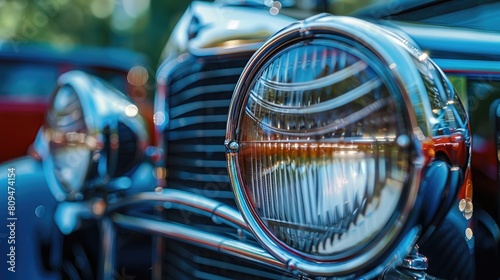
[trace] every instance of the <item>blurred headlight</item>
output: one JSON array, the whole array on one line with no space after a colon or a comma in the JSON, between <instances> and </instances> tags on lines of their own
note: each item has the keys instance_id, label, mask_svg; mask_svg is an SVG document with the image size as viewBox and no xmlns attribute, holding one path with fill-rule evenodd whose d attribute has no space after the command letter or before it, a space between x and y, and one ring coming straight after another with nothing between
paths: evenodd
<instances>
[{"instance_id":1,"label":"blurred headlight","mask_svg":"<svg viewBox=\"0 0 500 280\"><path fill-rule=\"evenodd\" d=\"M91 147L89 147L87 139L88 135L88 130L83 117L83 112L81 103L75 91L70 87L63 87L59 89L54 97L52 105L46 116L47 126L46 135L50 140L50 146L54 159L54 172L57 178L68 192L79 191L84 182L89 166L91 155Z\"/></svg>"},{"instance_id":2,"label":"blurred headlight","mask_svg":"<svg viewBox=\"0 0 500 280\"><path fill-rule=\"evenodd\" d=\"M415 221L417 213L411 212L416 203L422 168L427 159L423 148L426 137L431 137L427 115L429 106L427 92L417 67L419 52L398 37L374 25L355 19L327 16L321 16L290 26L269 39L251 59L238 82L230 109L226 139L227 154L229 171L238 206L259 241L278 259L289 264L290 268L310 275L359 277L371 273L379 273L383 266L403 256L411 245L419 228Z\"/></svg>"},{"instance_id":3,"label":"blurred headlight","mask_svg":"<svg viewBox=\"0 0 500 280\"><path fill-rule=\"evenodd\" d=\"M57 200L75 200L84 199L86 194L90 192L123 190L130 187L129 180L120 180L120 178L129 176L131 171L141 160L148 141L144 123L137 109L126 96L98 78L79 71L71 71L60 76L58 81L59 85L54 94L46 116L46 121L44 127L41 131L44 137L36 137L35 146L47 151L41 153L49 185Z\"/></svg>"}]
</instances>

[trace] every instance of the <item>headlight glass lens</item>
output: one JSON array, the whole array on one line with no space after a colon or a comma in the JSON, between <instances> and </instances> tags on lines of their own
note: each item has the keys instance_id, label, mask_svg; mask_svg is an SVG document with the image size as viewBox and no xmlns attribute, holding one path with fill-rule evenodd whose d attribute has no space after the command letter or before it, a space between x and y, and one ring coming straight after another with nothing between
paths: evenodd
<instances>
[{"instance_id":1,"label":"headlight glass lens","mask_svg":"<svg viewBox=\"0 0 500 280\"><path fill-rule=\"evenodd\" d=\"M69 192L78 191L82 186L86 176L91 155L87 137L88 131L83 116L82 107L77 95L74 90L68 87L62 87L58 91L54 98L52 105L47 115L47 136L50 140L50 149L54 159L54 171L56 176L63 186Z\"/></svg>"},{"instance_id":2,"label":"headlight glass lens","mask_svg":"<svg viewBox=\"0 0 500 280\"><path fill-rule=\"evenodd\" d=\"M318 39L313 41L296 43L287 47L270 58L250 84L245 111L239 125L240 136L238 158L243 186L253 208L268 232L293 250L317 258L340 256L360 250L384 230L390 222L403 194L410 170L407 126L399 98L389 86L388 79L374 57L369 57L352 47L339 42Z\"/></svg>"}]
</instances>

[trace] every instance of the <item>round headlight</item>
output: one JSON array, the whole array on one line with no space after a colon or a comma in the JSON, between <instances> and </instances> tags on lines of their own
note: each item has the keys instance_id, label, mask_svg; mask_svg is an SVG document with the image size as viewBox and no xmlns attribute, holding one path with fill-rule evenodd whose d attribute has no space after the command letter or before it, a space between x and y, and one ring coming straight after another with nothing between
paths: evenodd
<instances>
[{"instance_id":1,"label":"round headlight","mask_svg":"<svg viewBox=\"0 0 500 280\"><path fill-rule=\"evenodd\" d=\"M428 125L424 116L416 114L412 104L416 99L420 105L425 89L414 61L415 53L399 39L377 26L355 19L325 16L291 25L274 36L252 57L237 85L230 109L226 139L229 173L238 206L256 237L273 255L294 269L310 275L327 276L361 276L373 272L406 253L414 239L418 228L411 210L417 201L420 174L425 158L421 146Z\"/></svg>"}]
</instances>

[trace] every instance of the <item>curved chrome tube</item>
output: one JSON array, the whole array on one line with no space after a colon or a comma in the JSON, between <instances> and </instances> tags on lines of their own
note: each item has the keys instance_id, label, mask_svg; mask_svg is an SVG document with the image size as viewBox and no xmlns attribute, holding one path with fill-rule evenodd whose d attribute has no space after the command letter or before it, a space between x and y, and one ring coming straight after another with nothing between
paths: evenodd
<instances>
[{"instance_id":1,"label":"curved chrome tube","mask_svg":"<svg viewBox=\"0 0 500 280\"><path fill-rule=\"evenodd\" d=\"M157 221L148 219L129 216L117 213L111 215L113 223L121 227L135 231L154 235L158 235L174 239L233 256L282 270L287 270L287 265L277 260L260 247L250 245L246 243L219 236L215 234L210 233L183 225L176 224L166 221Z\"/></svg>"},{"instance_id":2,"label":"curved chrome tube","mask_svg":"<svg viewBox=\"0 0 500 280\"><path fill-rule=\"evenodd\" d=\"M290 263L282 262L276 259L263 248L184 225L166 221L161 221L140 217L136 217L119 213L119 211L138 204L170 203L169 208L181 209L212 218L248 232L250 232L238 211L222 203L202 196L179 190L165 189L161 193L151 192L146 192L133 195L117 202L108 204L106 211L103 215L101 226L101 231L103 238L103 249L101 257L100 277L105 280L113 271L115 260L113 236L116 226L126 229L156 236L170 238L243 259L272 268L290 272ZM420 275L418 279L432 279L422 271L414 271L410 269L395 268L384 272L384 279L395 279L393 277L408 277L408 272L412 275Z\"/></svg>"},{"instance_id":3,"label":"curved chrome tube","mask_svg":"<svg viewBox=\"0 0 500 280\"><path fill-rule=\"evenodd\" d=\"M145 192L129 196L118 202L108 205L107 210L108 214L118 211L122 208L125 208L135 204L158 202L164 202L163 207L185 210L214 219L219 220L231 226L239 228L249 233L250 231L247 225L238 211L222 203L212 199L207 198L203 196L183 191L171 189L164 189L161 193L151 192Z\"/></svg>"}]
</instances>

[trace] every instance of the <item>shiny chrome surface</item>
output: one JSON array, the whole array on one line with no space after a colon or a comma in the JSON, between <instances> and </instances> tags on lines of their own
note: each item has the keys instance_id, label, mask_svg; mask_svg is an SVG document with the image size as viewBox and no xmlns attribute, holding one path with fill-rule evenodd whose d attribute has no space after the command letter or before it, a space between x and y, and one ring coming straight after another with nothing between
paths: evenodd
<instances>
[{"instance_id":1,"label":"shiny chrome surface","mask_svg":"<svg viewBox=\"0 0 500 280\"><path fill-rule=\"evenodd\" d=\"M118 201L115 203L109 204L106 210L108 214L119 211L123 208L133 207L136 204L158 204L159 201L167 209L173 208L180 209L206 216L219 221L224 222L230 225L244 230L249 232L247 224L246 224L238 211L231 207L220 202L201 195L197 195L192 193L173 189L164 189L160 192L149 192L135 194Z\"/></svg>"},{"instance_id":2,"label":"shiny chrome surface","mask_svg":"<svg viewBox=\"0 0 500 280\"><path fill-rule=\"evenodd\" d=\"M388 264L388 259L384 259L384 255L397 256L389 261L399 263L416 240L409 240L407 233L430 229L434 227L422 228L417 220L421 214L413 209L420 209L422 200L417 198L417 193L432 192L429 188L420 191L421 181L425 166L435 158L436 154L444 154L451 163L453 170L457 168L464 174L468 173L470 138L466 113L456 93L450 83L425 53L400 36L374 25L355 19L320 15L288 27L269 39L257 52L246 67L236 88L235 93L230 109L226 137L226 144L229 172L238 207L258 240L278 259L286 263L294 262L293 268L313 275L328 276L360 276L365 274L374 275L375 271ZM390 73L392 89L400 94L400 104L404 120L408 128L407 140L403 145L413 156L407 159L410 167L401 199L393 215L380 235L363 250L363 254L349 253L328 259L312 258L315 262L311 261L311 255L306 255L294 250L273 235L259 216L254 202L249 197L249 191L241 184L244 180L241 170L239 155L243 156L241 147L247 130L242 129L246 104L252 100L248 93L254 79L270 59L287 47L300 42L315 42L315 40L326 40L334 38L342 42L353 40L382 62L381 68ZM443 195L454 198L464 186L463 181L455 181L456 185L436 195ZM452 204L448 204L444 208L448 209ZM295 137L301 137L298 133Z\"/></svg>"},{"instance_id":3,"label":"shiny chrome surface","mask_svg":"<svg viewBox=\"0 0 500 280\"><path fill-rule=\"evenodd\" d=\"M423 50L433 50L428 54L435 58L447 58L456 57L457 59L478 60L488 60L491 62L497 61L500 57L499 51L500 47L500 35L496 32L481 31L476 29L458 28L451 28L437 25L419 24L415 24L400 22L395 22L394 25L398 27L416 41ZM463 64L464 69L470 68L467 64Z\"/></svg>"},{"instance_id":4,"label":"shiny chrome surface","mask_svg":"<svg viewBox=\"0 0 500 280\"><path fill-rule=\"evenodd\" d=\"M85 220L95 219L99 221L102 238L99 273L99 279L109 279L115 272L116 255L115 240L116 226L161 237L166 237L196 245L202 244L204 248L228 254L254 262L283 270L286 266L275 259L264 250L248 242L248 238L253 236L237 210L213 199L187 192L165 188L162 192L143 192L113 199L107 202L101 199L95 199L88 201L62 202L58 205L55 215L56 221L63 234L67 235L78 229L77 224ZM178 209L187 213L208 217L216 224L224 223L234 228L239 234L236 240L213 233L206 232L191 226L178 224L163 220L157 220L152 217L128 214L124 215L119 213L126 213L131 209L139 209L145 206L150 209L160 206L167 210Z\"/></svg>"},{"instance_id":5,"label":"shiny chrome surface","mask_svg":"<svg viewBox=\"0 0 500 280\"><path fill-rule=\"evenodd\" d=\"M402 267L414 270L426 270L428 267L428 262L426 257L418 252L418 246L414 246L414 247L410 252L403 260Z\"/></svg>"},{"instance_id":6,"label":"shiny chrome surface","mask_svg":"<svg viewBox=\"0 0 500 280\"><path fill-rule=\"evenodd\" d=\"M439 67L444 71L450 75L453 75L454 73L463 75L467 73L470 74L489 74L500 73L500 61L476 60L454 59L438 58L434 60ZM465 91L463 94L465 95Z\"/></svg>"},{"instance_id":7,"label":"shiny chrome surface","mask_svg":"<svg viewBox=\"0 0 500 280\"><path fill-rule=\"evenodd\" d=\"M281 15L271 15L268 11L261 9L250 9L246 7L210 3L198 1L193 1L179 21L162 53L162 61L169 60L178 56L184 53L190 53L197 56L203 56L236 53L250 51L254 51L268 38L282 28L294 22L296 19Z\"/></svg>"},{"instance_id":8,"label":"shiny chrome surface","mask_svg":"<svg viewBox=\"0 0 500 280\"><path fill-rule=\"evenodd\" d=\"M60 201L65 200L80 200L84 198L85 188L95 188L105 186L116 188L129 188L126 172L140 161L147 144L148 137L143 120L138 114L137 107L124 95L100 80L88 74L78 71L72 71L64 74L59 78L56 93L62 90L69 90L73 92L78 100L81 107L81 120L85 122L86 129L80 134L80 130L70 131L65 134L55 127L49 110L46 123L39 132L33 146L36 151L42 158L47 180L55 198ZM85 186L75 186L70 189L62 186L61 182L54 173L55 166L60 164L54 156L52 148L53 144L72 146L77 144L85 147L89 153L89 157L84 166L88 166L87 171L81 170L85 179ZM75 160L68 156L65 160L66 164L73 164ZM93 178L88 178L89 174L94 174Z\"/></svg>"}]
</instances>

